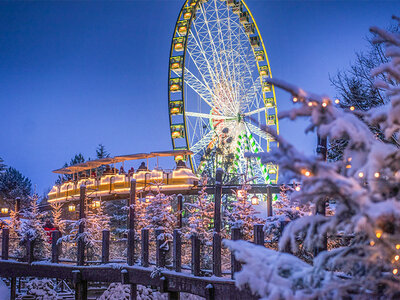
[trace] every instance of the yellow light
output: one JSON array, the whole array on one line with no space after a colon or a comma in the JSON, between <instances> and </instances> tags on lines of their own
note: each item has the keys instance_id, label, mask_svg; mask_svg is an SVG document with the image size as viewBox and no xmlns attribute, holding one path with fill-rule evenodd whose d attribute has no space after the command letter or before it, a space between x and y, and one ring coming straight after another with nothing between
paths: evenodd
<instances>
[{"instance_id":1,"label":"yellow light","mask_svg":"<svg viewBox=\"0 0 400 300\"><path fill-rule=\"evenodd\" d=\"M300 191L301 190L300 186L296 186L295 189L296 191Z\"/></svg>"},{"instance_id":2,"label":"yellow light","mask_svg":"<svg viewBox=\"0 0 400 300\"><path fill-rule=\"evenodd\" d=\"M297 102L298 100L298 98L297 97L293 97L293 102Z\"/></svg>"},{"instance_id":3,"label":"yellow light","mask_svg":"<svg viewBox=\"0 0 400 300\"><path fill-rule=\"evenodd\" d=\"M145 200L145 202L148 203L152 200L154 199L154 195L150 192L146 195Z\"/></svg>"},{"instance_id":4,"label":"yellow light","mask_svg":"<svg viewBox=\"0 0 400 300\"><path fill-rule=\"evenodd\" d=\"M68 209L70 212L74 212L75 210L76 209L74 204L70 204L68 207Z\"/></svg>"},{"instance_id":5,"label":"yellow light","mask_svg":"<svg viewBox=\"0 0 400 300\"><path fill-rule=\"evenodd\" d=\"M298 207L294 208L298 211L301 209Z\"/></svg>"},{"instance_id":6,"label":"yellow light","mask_svg":"<svg viewBox=\"0 0 400 300\"><path fill-rule=\"evenodd\" d=\"M340 100L339 99L335 99L335 103L338 104L340 103Z\"/></svg>"},{"instance_id":7,"label":"yellow light","mask_svg":"<svg viewBox=\"0 0 400 300\"><path fill-rule=\"evenodd\" d=\"M237 197L240 198L244 198L246 195L246 191L244 190L238 190L237 193Z\"/></svg>"},{"instance_id":8,"label":"yellow light","mask_svg":"<svg viewBox=\"0 0 400 300\"><path fill-rule=\"evenodd\" d=\"M327 107L327 103L325 102L323 102L322 105L322 107Z\"/></svg>"},{"instance_id":9,"label":"yellow light","mask_svg":"<svg viewBox=\"0 0 400 300\"><path fill-rule=\"evenodd\" d=\"M308 106L310 107L314 104L312 102L308 102Z\"/></svg>"},{"instance_id":10,"label":"yellow light","mask_svg":"<svg viewBox=\"0 0 400 300\"><path fill-rule=\"evenodd\" d=\"M364 177L364 173L363 172L359 172L358 175L361 179L362 178Z\"/></svg>"},{"instance_id":11,"label":"yellow light","mask_svg":"<svg viewBox=\"0 0 400 300\"><path fill-rule=\"evenodd\" d=\"M378 239L382 237L382 232L378 231L376 232L376 236Z\"/></svg>"},{"instance_id":12,"label":"yellow light","mask_svg":"<svg viewBox=\"0 0 400 300\"><path fill-rule=\"evenodd\" d=\"M395 276L398 272L398 269L393 269L393 271L392 271Z\"/></svg>"},{"instance_id":13,"label":"yellow light","mask_svg":"<svg viewBox=\"0 0 400 300\"><path fill-rule=\"evenodd\" d=\"M169 212L173 211L172 210L172 205L171 207L170 205L166 207L166 210Z\"/></svg>"},{"instance_id":14,"label":"yellow light","mask_svg":"<svg viewBox=\"0 0 400 300\"><path fill-rule=\"evenodd\" d=\"M375 172L374 175L375 178L379 178L380 177L380 173L379 172Z\"/></svg>"},{"instance_id":15,"label":"yellow light","mask_svg":"<svg viewBox=\"0 0 400 300\"><path fill-rule=\"evenodd\" d=\"M400 244L396 244L396 249L399 250L400 248Z\"/></svg>"},{"instance_id":16,"label":"yellow light","mask_svg":"<svg viewBox=\"0 0 400 300\"><path fill-rule=\"evenodd\" d=\"M354 111L355 109L354 105L353 107L352 105L350 108L351 111Z\"/></svg>"},{"instance_id":17,"label":"yellow light","mask_svg":"<svg viewBox=\"0 0 400 300\"><path fill-rule=\"evenodd\" d=\"M3 214L7 214L9 210L8 208L1 208L1 213Z\"/></svg>"},{"instance_id":18,"label":"yellow light","mask_svg":"<svg viewBox=\"0 0 400 300\"><path fill-rule=\"evenodd\" d=\"M258 205L259 203L259 199L255 194L251 199L252 206L253 205Z\"/></svg>"},{"instance_id":19,"label":"yellow light","mask_svg":"<svg viewBox=\"0 0 400 300\"><path fill-rule=\"evenodd\" d=\"M350 163L349 165L348 163L346 166L346 169L350 169L351 167Z\"/></svg>"},{"instance_id":20,"label":"yellow light","mask_svg":"<svg viewBox=\"0 0 400 300\"><path fill-rule=\"evenodd\" d=\"M94 200L92 204L92 207L95 208L99 208L101 206L101 202L98 200Z\"/></svg>"},{"instance_id":21,"label":"yellow light","mask_svg":"<svg viewBox=\"0 0 400 300\"><path fill-rule=\"evenodd\" d=\"M397 261L400 259L400 256L398 255L397 254L394 258L396 262Z\"/></svg>"},{"instance_id":22,"label":"yellow light","mask_svg":"<svg viewBox=\"0 0 400 300\"><path fill-rule=\"evenodd\" d=\"M375 242L374 241L370 241L370 246L374 246L375 244Z\"/></svg>"},{"instance_id":23,"label":"yellow light","mask_svg":"<svg viewBox=\"0 0 400 300\"><path fill-rule=\"evenodd\" d=\"M352 157L349 157L348 160L348 162L351 162L352 161Z\"/></svg>"},{"instance_id":24,"label":"yellow light","mask_svg":"<svg viewBox=\"0 0 400 300\"><path fill-rule=\"evenodd\" d=\"M311 176L311 172L305 169L306 170L302 170L302 174L306 176L307 177Z\"/></svg>"}]
</instances>

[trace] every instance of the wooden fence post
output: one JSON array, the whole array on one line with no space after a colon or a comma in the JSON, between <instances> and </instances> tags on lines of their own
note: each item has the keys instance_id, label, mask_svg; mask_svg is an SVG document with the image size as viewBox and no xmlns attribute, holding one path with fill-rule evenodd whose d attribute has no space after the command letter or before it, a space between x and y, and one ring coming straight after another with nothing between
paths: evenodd
<instances>
[{"instance_id":1,"label":"wooden fence post","mask_svg":"<svg viewBox=\"0 0 400 300\"><path fill-rule=\"evenodd\" d=\"M135 262L134 253L135 255L135 216L136 194L136 180L132 179L130 183L129 207L128 216L128 235L127 264L132 266Z\"/></svg>"},{"instance_id":2,"label":"wooden fence post","mask_svg":"<svg viewBox=\"0 0 400 300\"><path fill-rule=\"evenodd\" d=\"M232 251L231 256L231 274L232 280L234 277L234 273L235 273L241 270L241 265L236 259ZM232 228L232 240L237 240L241 239L241 235L240 228Z\"/></svg>"},{"instance_id":3,"label":"wooden fence post","mask_svg":"<svg viewBox=\"0 0 400 300\"><path fill-rule=\"evenodd\" d=\"M255 224L254 227L254 244L259 245L265 246L264 245L264 236L263 225L261 224Z\"/></svg>"},{"instance_id":4,"label":"wooden fence post","mask_svg":"<svg viewBox=\"0 0 400 300\"><path fill-rule=\"evenodd\" d=\"M223 170L221 169L217 169L216 174L215 189L215 193L214 197L215 201L214 214L214 231L219 233L221 229L221 207L222 187L222 180Z\"/></svg>"},{"instance_id":5,"label":"wooden fence post","mask_svg":"<svg viewBox=\"0 0 400 300\"><path fill-rule=\"evenodd\" d=\"M75 286L75 300L87 300L88 292L87 287L87 281L83 280L82 279L82 275L80 271L78 270L73 270L72 273L73 279L72 279Z\"/></svg>"},{"instance_id":6,"label":"wooden fence post","mask_svg":"<svg viewBox=\"0 0 400 300\"><path fill-rule=\"evenodd\" d=\"M77 265L81 266L84 265L85 251L85 243L83 234L85 229L85 225L83 219L85 219L85 204L86 190L86 186L81 184L80 189L80 201L79 218L80 220L78 232L78 239L77 260Z\"/></svg>"},{"instance_id":7,"label":"wooden fence post","mask_svg":"<svg viewBox=\"0 0 400 300\"><path fill-rule=\"evenodd\" d=\"M195 276L200 276L200 241L196 234L192 234L191 239L191 264L192 274Z\"/></svg>"},{"instance_id":8,"label":"wooden fence post","mask_svg":"<svg viewBox=\"0 0 400 300\"><path fill-rule=\"evenodd\" d=\"M144 267L148 267L149 265L149 230L147 229L142 229L141 232L141 265Z\"/></svg>"},{"instance_id":9,"label":"wooden fence post","mask_svg":"<svg viewBox=\"0 0 400 300\"><path fill-rule=\"evenodd\" d=\"M16 278L14 277L11 278L10 287L10 298L11 300L15 300L16 298L16 289L17 285L16 282Z\"/></svg>"},{"instance_id":10,"label":"wooden fence post","mask_svg":"<svg viewBox=\"0 0 400 300\"><path fill-rule=\"evenodd\" d=\"M102 263L109 263L110 244L110 231L108 230L103 230L102 233Z\"/></svg>"},{"instance_id":11,"label":"wooden fence post","mask_svg":"<svg viewBox=\"0 0 400 300\"><path fill-rule=\"evenodd\" d=\"M8 260L9 254L9 228L3 228L2 231L2 260Z\"/></svg>"},{"instance_id":12,"label":"wooden fence post","mask_svg":"<svg viewBox=\"0 0 400 300\"><path fill-rule=\"evenodd\" d=\"M218 232L214 232L213 235L213 274L218 277L221 277L222 275L221 264L221 237L219 233Z\"/></svg>"},{"instance_id":13,"label":"wooden fence post","mask_svg":"<svg viewBox=\"0 0 400 300\"><path fill-rule=\"evenodd\" d=\"M52 255L51 262L54 263L58 263L59 261L59 257L61 250L61 244L58 243L58 241L61 236L60 231L56 230L51 233L52 242L52 246L51 251Z\"/></svg>"},{"instance_id":14,"label":"wooden fence post","mask_svg":"<svg viewBox=\"0 0 400 300\"><path fill-rule=\"evenodd\" d=\"M29 241L26 241L26 254L27 259L26 259L29 264L31 264L34 260L34 253L35 241L31 240L27 240Z\"/></svg>"},{"instance_id":15,"label":"wooden fence post","mask_svg":"<svg viewBox=\"0 0 400 300\"><path fill-rule=\"evenodd\" d=\"M179 211L178 220L178 228L182 228L183 224L183 197L180 193L177 197L178 202L177 209Z\"/></svg>"},{"instance_id":16,"label":"wooden fence post","mask_svg":"<svg viewBox=\"0 0 400 300\"><path fill-rule=\"evenodd\" d=\"M173 266L175 271L177 272L181 272L181 234L179 229L175 229L173 232Z\"/></svg>"},{"instance_id":17,"label":"wooden fence post","mask_svg":"<svg viewBox=\"0 0 400 300\"><path fill-rule=\"evenodd\" d=\"M273 215L272 198L272 194L271 187L269 184L267 187L267 216L270 217Z\"/></svg>"},{"instance_id":18,"label":"wooden fence post","mask_svg":"<svg viewBox=\"0 0 400 300\"><path fill-rule=\"evenodd\" d=\"M166 251L162 248L162 244L165 242L165 238L163 239L159 239L159 235L163 234L164 232L165 231L161 229L157 229L155 230L156 246L156 266L159 267L165 267L165 262L166 264L165 257Z\"/></svg>"}]
</instances>

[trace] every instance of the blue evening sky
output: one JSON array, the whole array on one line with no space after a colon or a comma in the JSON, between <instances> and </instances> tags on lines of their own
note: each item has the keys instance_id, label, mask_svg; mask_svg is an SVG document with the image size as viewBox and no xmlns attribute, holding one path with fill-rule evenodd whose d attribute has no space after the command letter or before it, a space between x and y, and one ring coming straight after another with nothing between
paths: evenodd
<instances>
[{"instance_id":1,"label":"blue evening sky","mask_svg":"<svg viewBox=\"0 0 400 300\"><path fill-rule=\"evenodd\" d=\"M183 1L163 0L141 1L0 1L0 155L7 165L15 167L32 180L40 194L53 183L57 176L50 171L60 167L76 153L81 152L86 157L94 158L96 146L102 142L113 155L171 149L167 104L167 75L169 50L173 28ZM317 93L324 93L334 98L335 92L329 81L329 74L334 75L338 69L345 69L354 58L354 51L365 49L365 39L370 25L389 26L391 14L399 13L400 1L286 1L248 0L247 3L257 22L266 45L274 77L280 78ZM281 121L281 134L310 155L314 152L316 136L303 134L304 124ZM278 110L285 110L291 107L288 94L277 92Z\"/></svg>"}]
</instances>

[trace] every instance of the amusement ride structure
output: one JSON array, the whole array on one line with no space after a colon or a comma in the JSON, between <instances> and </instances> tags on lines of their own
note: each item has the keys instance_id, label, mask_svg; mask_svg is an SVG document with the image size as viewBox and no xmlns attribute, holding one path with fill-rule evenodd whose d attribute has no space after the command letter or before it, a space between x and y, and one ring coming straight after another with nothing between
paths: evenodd
<instances>
[{"instance_id":1,"label":"amusement ride structure","mask_svg":"<svg viewBox=\"0 0 400 300\"><path fill-rule=\"evenodd\" d=\"M250 178L254 178L253 183L268 184L277 182L278 174L278 167L272 163L264 165L259 158L246 158L244 154L248 152L254 153L269 151L278 145L273 137L262 130L262 126L272 126L279 133L275 92L273 87L264 80L272 75L262 37L255 21L244 0L187 0L180 11L172 39L169 62L168 97L170 126L173 150L187 149L194 153L188 158L192 171L200 175L204 173L213 178L217 168L223 168L226 173L239 176L245 174Z\"/></svg>"}]
</instances>

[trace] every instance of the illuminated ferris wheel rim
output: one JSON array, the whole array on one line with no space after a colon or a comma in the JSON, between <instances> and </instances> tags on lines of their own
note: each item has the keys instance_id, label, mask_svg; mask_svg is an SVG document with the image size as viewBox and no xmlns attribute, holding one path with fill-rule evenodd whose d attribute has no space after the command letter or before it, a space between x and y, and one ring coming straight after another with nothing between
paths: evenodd
<instances>
[{"instance_id":1,"label":"illuminated ferris wheel rim","mask_svg":"<svg viewBox=\"0 0 400 300\"><path fill-rule=\"evenodd\" d=\"M265 83L264 79L272 76L265 46L257 25L245 1L225 0L186 0L179 14L171 43L168 84L168 104L172 144L174 149L187 149L194 152L189 161L194 172L199 171L198 155L207 160L206 150L211 149L224 137L228 142L233 142L236 146L227 146L226 153L233 153L239 163L235 162L239 169L243 170L243 152L262 152L261 141L266 142L266 150L269 151L271 145L277 143L257 126L264 120L266 126L274 126L279 134L275 92L274 87ZM264 166L259 162L254 162L256 171L268 179L269 173L277 174L271 182L277 181L278 168L272 164ZM209 112L188 108L195 100L189 94L189 90L197 94L198 101L209 106ZM258 114L258 124L253 124L250 119ZM203 133L200 126L210 126L210 131ZM251 78L255 67L259 78ZM254 102L257 97L262 99L262 104ZM229 32L229 38L225 38L223 31Z\"/></svg>"}]
</instances>

